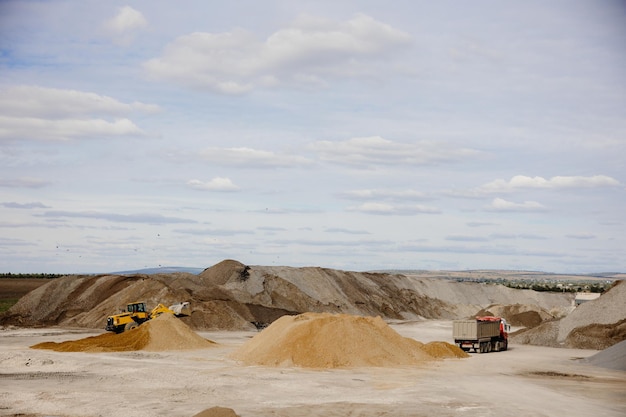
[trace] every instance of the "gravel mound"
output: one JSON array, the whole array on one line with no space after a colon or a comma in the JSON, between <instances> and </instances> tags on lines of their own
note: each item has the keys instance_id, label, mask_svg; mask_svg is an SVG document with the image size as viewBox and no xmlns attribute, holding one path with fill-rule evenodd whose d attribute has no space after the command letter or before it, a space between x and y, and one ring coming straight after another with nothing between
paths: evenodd
<instances>
[{"instance_id":1,"label":"gravel mound","mask_svg":"<svg viewBox=\"0 0 626 417\"><path fill-rule=\"evenodd\" d=\"M538 346L557 347L561 347L557 341L557 337L559 329L559 321L548 321L534 328L521 330L509 335L511 343L536 345Z\"/></svg>"},{"instance_id":2,"label":"gravel mound","mask_svg":"<svg viewBox=\"0 0 626 417\"><path fill-rule=\"evenodd\" d=\"M587 361L592 365L615 370L626 371L626 339L588 358Z\"/></svg>"},{"instance_id":3,"label":"gravel mound","mask_svg":"<svg viewBox=\"0 0 626 417\"><path fill-rule=\"evenodd\" d=\"M34 349L48 349L60 352L107 352L136 351L140 350L151 351L181 350L211 348L215 343L203 338L197 334L172 314L164 313L134 329L120 334L108 333L73 341L67 341L59 343L53 342L44 342L30 347Z\"/></svg>"},{"instance_id":4,"label":"gravel mound","mask_svg":"<svg viewBox=\"0 0 626 417\"><path fill-rule=\"evenodd\" d=\"M384 367L419 365L436 359L454 357L464 357L468 355L455 346L447 344L431 344L426 350L423 343L403 337L393 330L379 317L364 317L342 314L316 313L306 313L298 316L285 316L277 320L255 337L231 354L231 358L249 365L259 365L285 367L292 366L311 368L343 368L367 366Z\"/></svg>"}]
</instances>

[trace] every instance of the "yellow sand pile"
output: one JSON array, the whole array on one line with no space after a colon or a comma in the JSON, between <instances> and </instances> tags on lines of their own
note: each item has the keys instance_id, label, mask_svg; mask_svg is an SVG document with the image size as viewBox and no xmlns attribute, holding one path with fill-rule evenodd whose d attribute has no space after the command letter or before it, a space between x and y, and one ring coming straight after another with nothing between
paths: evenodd
<instances>
[{"instance_id":1,"label":"yellow sand pile","mask_svg":"<svg viewBox=\"0 0 626 417\"><path fill-rule=\"evenodd\" d=\"M313 313L306 313L296 316L283 316L230 355L232 359L251 365L282 366L295 366L311 368L337 368L371 366L378 367L415 365L442 358L469 356L457 347L443 342L427 345L412 339L403 337L393 330L380 318L354 316L345 314Z\"/></svg>"},{"instance_id":2,"label":"yellow sand pile","mask_svg":"<svg viewBox=\"0 0 626 417\"><path fill-rule=\"evenodd\" d=\"M440 341L435 341L425 344L421 349L434 358L438 358L442 359L447 358L465 358L470 356L468 354L456 346L452 344L446 342Z\"/></svg>"},{"instance_id":3,"label":"yellow sand pile","mask_svg":"<svg viewBox=\"0 0 626 417\"><path fill-rule=\"evenodd\" d=\"M152 351L199 349L213 347L215 343L198 335L179 319L170 314L165 313L151 320L132 330L119 334L109 333L73 341L67 341L59 343L53 342L45 342L30 347L36 349L48 349L61 352L110 352L143 350Z\"/></svg>"}]
</instances>

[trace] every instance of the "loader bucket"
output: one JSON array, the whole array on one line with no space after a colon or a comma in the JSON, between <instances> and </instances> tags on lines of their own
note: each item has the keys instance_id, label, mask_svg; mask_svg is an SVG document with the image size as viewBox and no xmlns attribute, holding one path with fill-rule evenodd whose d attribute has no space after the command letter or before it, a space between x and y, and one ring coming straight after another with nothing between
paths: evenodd
<instances>
[{"instance_id":1,"label":"loader bucket","mask_svg":"<svg viewBox=\"0 0 626 417\"><path fill-rule=\"evenodd\" d=\"M191 314L191 307L189 302L179 302L181 303L174 304L170 306L169 305L169 309L178 317L185 316L190 316Z\"/></svg>"}]
</instances>

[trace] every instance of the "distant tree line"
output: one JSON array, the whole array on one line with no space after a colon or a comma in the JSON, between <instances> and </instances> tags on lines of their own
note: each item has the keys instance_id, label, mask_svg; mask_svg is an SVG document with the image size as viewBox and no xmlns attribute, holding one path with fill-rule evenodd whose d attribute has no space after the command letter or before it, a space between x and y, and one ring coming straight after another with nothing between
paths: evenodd
<instances>
[{"instance_id":1,"label":"distant tree line","mask_svg":"<svg viewBox=\"0 0 626 417\"><path fill-rule=\"evenodd\" d=\"M587 282L561 283L522 281L516 281L512 282L502 282L500 283L510 288L521 289L529 289L540 292L571 292L575 293L580 292L603 293L612 286L613 282L597 282L589 283Z\"/></svg>"},{"instance_id":2,"label":"distant tree line","mask_svg":"<svg viewBox=\"0 0 626 417\"><path fill-rule=\"evenodd\" d=\"M25 279L50 279L57 278L67 275L67 274L42 273L13 273L9 272L7 273L0 273L0 278Z\"/></svg>"},{"instance_id":3,"label":"distant tree line","mask_svg":"<svg viewBox=\"0 0 626 417\"><path fill-rule=\"evenodd\" d=\"M487 284L500 284L515 289L529 289L540 292L569 292L574 293L583 292L602 293L608 290L614 285L615 281L611 280L582 280L578 281L566 280L545 280L523 279L517 279L513 280L504 278L497 278L493 279L487 278L477 277L475 278L453 278L452 280L459 282L473 282Z\"/></svg>"}]
</instances>

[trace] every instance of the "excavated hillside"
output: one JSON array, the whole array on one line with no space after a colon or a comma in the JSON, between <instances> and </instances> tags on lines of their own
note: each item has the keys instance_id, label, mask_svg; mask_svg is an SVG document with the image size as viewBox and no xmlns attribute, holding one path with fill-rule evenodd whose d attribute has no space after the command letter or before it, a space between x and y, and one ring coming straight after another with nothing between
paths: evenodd
<instances>
[{"instance_id":1,"label":"excavated hillside","mask_svg":"<svg viewBox=\"0 0 626 417\"><path fill-rule=\"evenodd\" d=\"M600 350L605 349L626 339L626 281L617 281L615 285L596 299L580 305L569 314L559 320L550 320L543 322L537 326L520 332L512 336L512 341L517 343L559 347L583 348Z\"/></svg>"},{"instance_id":2,"label":"excavated hillside","mask_svg":"<svg viewBox=\"0 0 626 417\"><path fill-rule=\"evenodd\" d=\"M512 321L519 314L546 319L564 315L571 305L572 296L567 294L543 293L527 290L517 290L498 285L467 283L380 273L359 273L315 267L298 268L288 267L248 266L233 260L225 260L196 275L185 273L138 275L69 276L53 280L29 293L0 318L0 324L24 326L47 326L54 325L103 329L108 315L120 312L130 302L145 301L150 309L160 303L167 305L182 301L191 301L193 315L181 319L194 330L243 329L266 326L282 316L313 312L342 313L366 316L380 316L385 319L450 319L471 317L483 309L514 305L518 307L498 311L505 316L510 312Z\"/></svg>"}]
</instances>

